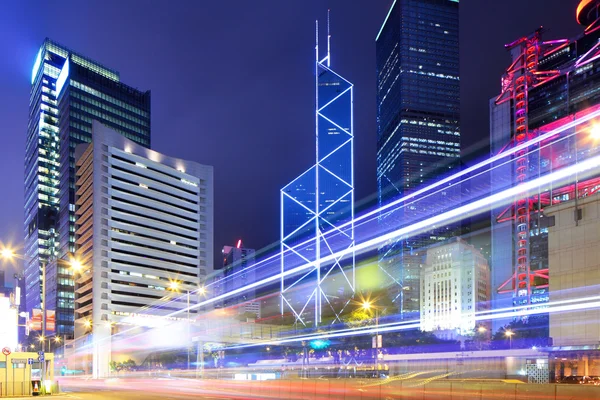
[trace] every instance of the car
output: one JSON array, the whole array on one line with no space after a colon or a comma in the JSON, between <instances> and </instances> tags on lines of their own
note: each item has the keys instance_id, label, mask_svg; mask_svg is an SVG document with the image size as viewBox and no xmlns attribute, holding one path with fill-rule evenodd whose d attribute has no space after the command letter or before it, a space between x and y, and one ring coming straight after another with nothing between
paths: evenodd
<instances>
[{"instance_id":1,"label":"car","mask_svg":"<svg viewBox=\"0 0 600 400\"><path fill-rule=\"evenodd\" d=\"M600 386L600 376L590 376L590 381L587 383L595 385Z\"/></svg>"},{"instance_id":2,"label":"car","mask_svg":"<svg viewBox=\"0 0 600 400\"><path fill-rule=\"evenodd\" d=\"M593 381L590 377L586 376L567 376L560 381L560 383L567 384L586 384L593 383Z\"/></svg>"}]
</instances>

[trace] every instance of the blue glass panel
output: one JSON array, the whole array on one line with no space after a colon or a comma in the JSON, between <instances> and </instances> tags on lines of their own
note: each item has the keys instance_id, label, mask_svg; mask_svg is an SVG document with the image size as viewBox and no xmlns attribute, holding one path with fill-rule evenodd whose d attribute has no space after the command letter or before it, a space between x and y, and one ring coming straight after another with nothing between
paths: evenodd
<instances>
[{"instance_id":1,"label":"blue glass panel","mask_svg":"<svg viewBox=\"0 0 600 400\"><path fill-rule=\"evenodd\" d=\"M339 76L323 66L319 65L318 70L319 75L318 80L318 108L322 107L334 99L351 86L349 82L346 81Z\"/></svg>"},{"instance_id":2,"label":"blue glass panel","mask_svg":"<svg viewBox=\"0 0 600 400\"><path fill-rule=\"evenodd\" d=\"M351 153L352 149L351 142L348 142L328 157L320 162L321 167L322 166L342 180L349 184L352 180L352 167L350 161L353 158Z\"/></svg>"},{"instance_id":3,"label":"blue glass panel","mask_svg":"<svg viewBox=\"0 0 600 400\"><path fill-rule=\"evenodd\" d=\"M351 126L351 122L352 90L348 90L328 105L319 111L321 115L322 115L336 124L347 132L350 132Z\"/></svg>"}]
</instances>

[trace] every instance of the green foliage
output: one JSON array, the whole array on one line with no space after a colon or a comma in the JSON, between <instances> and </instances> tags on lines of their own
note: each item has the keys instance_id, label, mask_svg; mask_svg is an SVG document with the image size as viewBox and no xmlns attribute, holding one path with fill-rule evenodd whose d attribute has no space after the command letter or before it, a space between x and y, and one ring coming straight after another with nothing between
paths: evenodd
<instances>
[{"instance_id":1,"label":"green foliage","mask_svg":"<svg viewBox=\"0 0 600 400\"><path fill-rule=\"evenodd\" d=\"M115 361L111 361L109 364L110 370L113 372L127 371L131 371L135 369L137 366L135 361L131 359L126 360L126 361L118 363Z\"/></svg>"}]
</instances>

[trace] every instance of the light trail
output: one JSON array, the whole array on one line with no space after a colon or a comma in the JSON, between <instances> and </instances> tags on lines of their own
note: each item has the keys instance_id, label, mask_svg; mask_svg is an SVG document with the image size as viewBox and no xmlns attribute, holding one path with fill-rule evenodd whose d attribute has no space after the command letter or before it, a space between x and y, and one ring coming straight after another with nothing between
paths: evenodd
<instances>
[{"instance_id":1,"label":"light trail","mask_svg":"<svg viewBox=\"0 0 600 400\"><path fill-rule=\"evenodd\" d=\"M272 340L256 343L226 347L225 349L237 349L268 345L280 345L294 342L336 338L390 332L394 332L412 329L421 329L420 321L402 321L397 323L381 324L375 327L371 326L363 328L352 328L323 333L318 333L293 336L277 340ZM555 313L595 309L600 307L600 296L595 296L596 301L578 304L570 304L556 305L560 303L576 302L580 299L553 303L553 305L546 308L531 308L527 310L513 310L500 313L496 315L474 318L478 321L489 321L499 319L505 319L517 317L530 316L549 313Z\"/></svg>"},{"instance_id":2,"label":"light trail","mask_svg":"<svg viewBox=\"0 0 600 400\"><path fill-rule=\"evenodd\" d=\"M357 244L353 250L357 252L364 251L393 239L433 228L437 225L447 223L459 217L485 211L492 205L511 200L515 195L522 194L534 189L587 171L600 166L600 157L597 156L578 163L550 173L544 176L511 188L438 215ZM600 116L600 110L592 113L537 137L524 145L518 146L504 153L499 154L455 174L379 208L358 216L353 222L363 224L372 220L367 219L378 215L383 211L391 208L432 190L511 155L518 151L546 140L560 133ZM300 273L316 266L313 261L299 266L283 273L278 273L229 292L207 299L189 307L189 309L196 309L261 286L276 282L288 276ZM329 262L349 254L350 250L346 249L322 258L320 262ZM277 252L256 264L251 268L257 268L275 260L279 260L281 253ZM528 315L532 311L527 310L515 311L519 308L512 307L501 317L524 315ZM165 315L167 319L179 314L187 312L188 307ZM364 334L366 331L339 331L341 335ZM120 332L113 336L120 336L138 328L134 327ZM392 330L398 329L398 325L380 327L380 329ZM403 329L407 329L411 326L418 327L419 323L403 325ZM566 138L564 137L543 147L548 146ZM342 226L350 226L351 220ZM575 132L566 137L579 134ZM106 338L93 342L98 343ZM424 197L430 196L436 193L431 193ZM90 343L83 348L93 345ZM541 313L549 312L545 309ZM290 338L290 341L299 340ZM208 285L213 285L217 282Z\"/></svg>"},{"instance_id":3,"label":"light trail","mask_svg":"<svg viewBox=\"0 0 600 400\"><path fill-rule=\"evenodd\" d=\"M440 191L449 187L459 185L465 181L456 182L449 186L442 186L448 183L454 181L469 174L510 156L521 150L526 149L553 137L565 131L592 120L600 116L600 110L597 111L581 117L571 122L561 126L515 147L493 156L472 166L466 168L448 177L444 178L414 192L404 196L378 208L357 217L352 221L347 221L339 226L339 230L350 227L354 223L355 229L364 224L374 220L384 211L389 214L401 208L406 206L405 202L412 199L417 201L421 201L436 194ZM259 269L269 262L276 261L281 257L281 253L279 252L256 263L252 266L236 272L223 280L229 279L238 274L246 272L251 269ZM577 135L580 132L574 132L554 142L549 143L541 147L540 149L551 146L570 137ZM467 178L472 179L483 174L491 171L493 169L487 169ZM515 161L510 159L493 168L499 168ZM308 244L312 239L307 240L295 246L295 248ZM530 155L539 151L537 148L528 152L526 155ZM218 284L221 280L207 285L207 287ZM325 235L331 234L336 232L328 231ZM435 192L430 192L438 187L440 189ZM388 209L400 205L400 207L390 210ZM420 198L417 197L427 193L429 194ZM291 253L291 250L287 250L283 253ZM370 217L374 217L371 219L366 219Z\"/></svg>"},{"instance_id":4,"label":"light trail","mask_svg":"<svg viewBox=\"0 0 600 400\"><path fill-rule=\"evenodd\" d=\"M503 191L424 220L388 233L357 244L353 248L342 250L321 258L321 263L327 263L343 257L354 251L358 252L367 250L390 240L410 234L414 234L423 230L434 228L439 225L451 222L457 217L469 215L487 210L491 206L511 199L517 195L522 195L532 190L585 172L592 169L600 167L600 155L553 172L541 177L510 188ZM314 261L291 269L283 273L279 273L223 294L211 298L189 307L193 309L209 305L215 302L276 281L288 276L300 273L316 266ZM188 310L184 309L167 314L168 318ZM578 179L584 179L580 175Z\"/></svg>"}]
</instances>

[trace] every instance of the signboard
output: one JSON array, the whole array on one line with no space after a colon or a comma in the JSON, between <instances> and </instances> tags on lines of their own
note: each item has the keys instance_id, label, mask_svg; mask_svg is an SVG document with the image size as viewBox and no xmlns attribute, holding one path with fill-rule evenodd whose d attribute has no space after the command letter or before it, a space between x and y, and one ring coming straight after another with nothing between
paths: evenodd
<instances>
[{"instance_id":1,"label":"signboard","mask_svg":"<svg viewBox=\"0 0 600 400\"><path fill-rule=\"evenodd\" d=\"M18 359L14 358L11 360L12 364L25 364L27 363L27 359Z\"/></svg>"},{"instance_id":2,"label":"signboard","mask_svg":"<svg viewBox=\"0 0 600 400\"><path fill-rule=\"evenodd\" d=\"M12 307L10 303L10 299L7 297L0 297L0 345L12 349L18 348L18 314L16 308Z\"/></svg>"},{"instance_id":3,"label":"signboard","mask_svg":"<svg viewBox=\"0 0 600 400\"><path fill-rule=\"evenodd\" d=\"M55 331L55 325L56 319L55 314L55 310L46 310L46 331Z\"/></svg>"},{"instance_id":4,"label":"signboard","mask_svg":"<svg viewBox=\"0 0 600 400\"><path fill-rule=\"evenodd\" d=\"M42 329L42 310L40 309L33 309L32 312L32 317L30 321L30 329L36 331L41 331Z\"/></svg>"},{"instance_id":5,"label":"signboard","mask_svg":"<svg viewBox=\"0 0 600 400\"><path fill-rule=\"evenodd\" d=\"M372 337L372 348L382 348L382 335L377 335Z\"/></svg>"}]
</instances>

